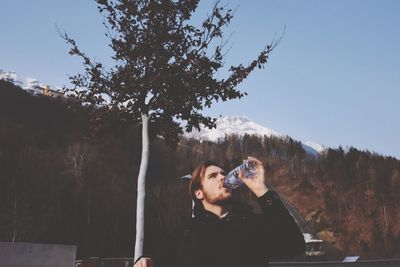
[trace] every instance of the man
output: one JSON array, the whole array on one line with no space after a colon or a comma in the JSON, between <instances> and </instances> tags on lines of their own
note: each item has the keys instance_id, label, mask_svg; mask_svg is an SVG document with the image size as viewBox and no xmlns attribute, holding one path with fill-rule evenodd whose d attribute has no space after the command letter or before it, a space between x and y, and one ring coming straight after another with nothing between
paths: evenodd
<instances>
[{"instance_id":1,"label":"man","mask_svg":"<svg viewBox=\"0 0 400 267\"><path fill-rule=\"evenodd\" d=\"M186 224L181 232L176 235L176 240L169 243L169 250L165 250L165 255L155 262L156 267L160 266L173 267L262 267L268 266L268 261L272 259L286 258L302 254L305 250L304 238L298 227L279 199L276 193L267 188L263 165L257 158L249 157L255 163L259 173L253 178L241 178L243 183L255 194L263 214L254 214L247 205L232 202L232 191L224 186L225 172L219 165L210 161L203 163L194 170L190 185L190 192L195 203L194 216L190 222ZM133 267L149 267L154 265L150 258L141 258Z\"/></svg>"}]
</instances>

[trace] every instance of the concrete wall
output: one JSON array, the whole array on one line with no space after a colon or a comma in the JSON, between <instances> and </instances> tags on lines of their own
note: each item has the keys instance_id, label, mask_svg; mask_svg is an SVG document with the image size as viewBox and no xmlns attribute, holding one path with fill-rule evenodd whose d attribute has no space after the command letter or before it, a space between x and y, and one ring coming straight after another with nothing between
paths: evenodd
<instances>
[{"instance_id":1,"label":"concrete wall","mask_svg":"<svg viewBox=\"0 0 400 267\"><path fill-rule=\"evenodd\" d=\"M76 246L58 245L37 244L29 243L10 243L0 242L0 267L74 267L76 258Z\"/></svg>"}]
</instances>

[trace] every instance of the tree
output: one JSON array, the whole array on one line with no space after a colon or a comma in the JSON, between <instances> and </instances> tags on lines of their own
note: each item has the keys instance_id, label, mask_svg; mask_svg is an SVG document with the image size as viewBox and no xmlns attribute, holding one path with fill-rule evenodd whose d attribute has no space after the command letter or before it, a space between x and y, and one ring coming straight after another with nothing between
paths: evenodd
<instances>
[{"instance_id":1,"label":"tree","mask_svg":"<svg viewBox=\"0 0 400 267\"><path fill-rule=\"evenodd\" d=\"M247 94L238 90L237 86L256 68L262 68L267 61L270 53L278 43L275 39L269 44L246 66L242 64L230 67L225 78L220 78L216 74L224 68L225 48L228 41L224 39L223 30L230 22L233 17L233 11L220 6L219 2L215 3L210 16L206 17L201 26L197 27L190 24L190 18L197 8L199 0L96 0L99 11L105 18L104 25L107 30L106 35L110 40L110 46L114 53L113 58L114 66L107 68L81 51L75 41L65 33L60 34L71 47L69 54L81 57L85 68L84 73L69 77L73 87L66 89L66 93L72 93L83 102L93 106L93 124L96 128L108 114L116 114L119 120L131 123L142 122L142 156L138 180L136 240L134 255L136 259L142 255L145 185L145 178L149 153L149 122L153 134L161 135L168 144L176 144L183 129L190 132L194 127L199 129L200 123L210 128L215 126L215 119L201 114L204 107L210 107L213 103L242 97ZM181 125L178 120L186 122L185 126Z\"/></svg>"}]
</instances>

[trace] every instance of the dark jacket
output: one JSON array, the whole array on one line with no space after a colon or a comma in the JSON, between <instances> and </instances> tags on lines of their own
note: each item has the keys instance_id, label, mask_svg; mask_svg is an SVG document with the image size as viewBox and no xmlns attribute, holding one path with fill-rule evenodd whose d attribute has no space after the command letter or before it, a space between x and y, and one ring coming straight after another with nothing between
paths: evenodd
<instances>
[{"instance_id":1,"label":"dark jacket","mask_svg":"<svg viewBox=\"0 0 400 267\"><path fill-rule=\"evenodd\" d=\"M156 266L171 267L252 267L267 267L269 260L284 258L300 255L306 250L303 236L295 222L281 202L275 192L269 190L266 194L260 197L258 201L263 213L259 214L253 214L249 206L238 203L233 205L231 210L224 218L220 218L214 214L203 209L195 209L195 215L183 228L177 238L166 251L166 257L159 262Z\"/></svg>"}]
</instances>

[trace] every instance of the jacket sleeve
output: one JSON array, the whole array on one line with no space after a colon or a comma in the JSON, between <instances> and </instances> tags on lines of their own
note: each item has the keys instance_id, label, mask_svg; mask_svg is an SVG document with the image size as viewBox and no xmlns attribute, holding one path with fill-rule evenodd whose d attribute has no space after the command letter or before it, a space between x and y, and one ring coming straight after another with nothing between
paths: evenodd
<instances>
[{"instance_id":1,"label":"jacket sleeve","mask_svg":"<svg viewBox=\"0 0 400 267\"><path fill-rule=\"evenodd\" d=\"M281 201L277 193L270 189L263 195L257 199L263 213L262 216L263 225L262 226L264 235L264 239L269 258L273 260L292 257L302 255L305 251L305 243L303 235L298 226Z\"/></svg>"}]
</instances>

